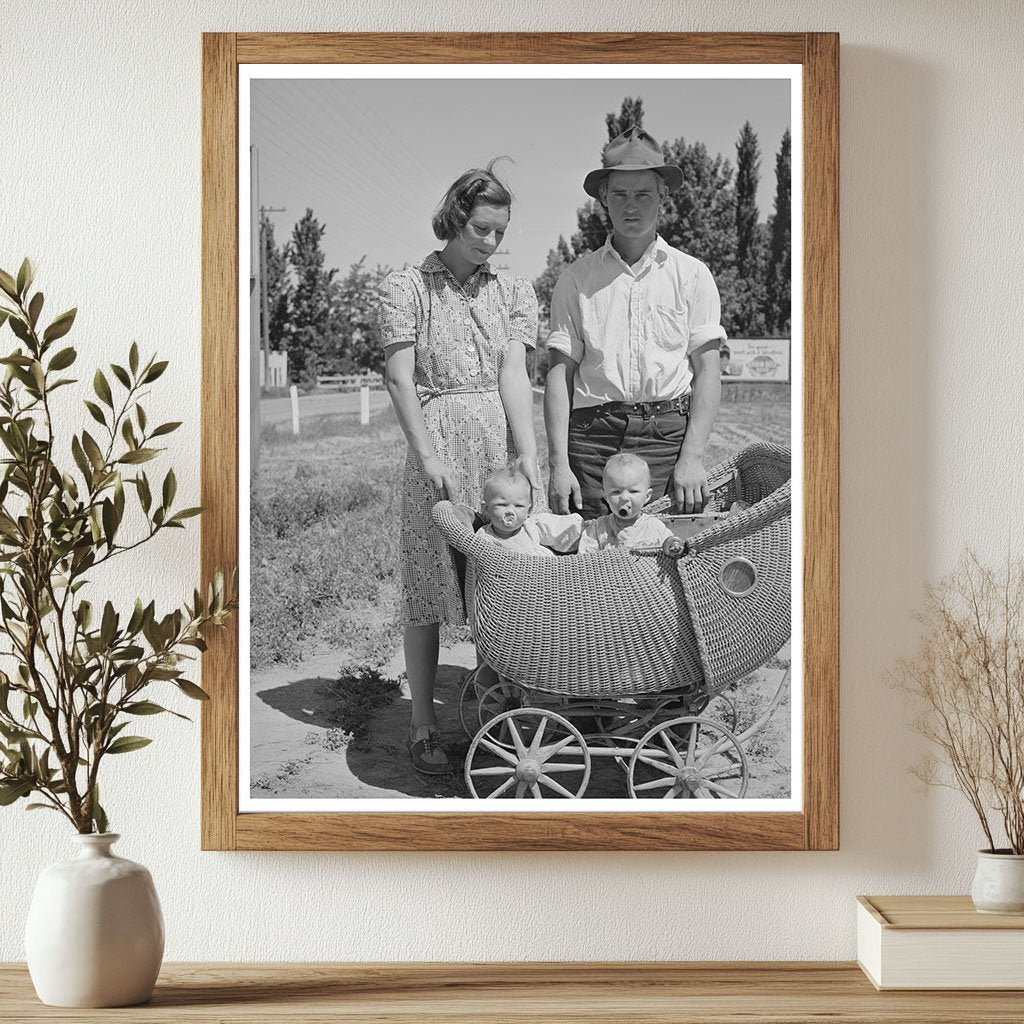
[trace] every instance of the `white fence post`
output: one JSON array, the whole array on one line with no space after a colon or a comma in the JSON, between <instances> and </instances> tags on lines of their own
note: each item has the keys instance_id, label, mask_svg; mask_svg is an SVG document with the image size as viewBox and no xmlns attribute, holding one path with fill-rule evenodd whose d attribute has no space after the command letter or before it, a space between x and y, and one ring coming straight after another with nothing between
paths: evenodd
<instances>
[{"instance_id":1,"label":"white fence post","mask_svg":"<svg viewBox=\"0 0 1024 1024\"><path fill-rule=\"evenodd\" d=\"M291 406L292 420L292 429L294 435L299 435L300 431L299 420L298 394L296 385L290 385Z\"/></svg>"},{"instance_id":2,"label":"white fence post","mask_svg":"<svg viewBox=\"0 0 1024 1024\"><path fill-rule=\"evenodd\" d=\"M360 399L361 425L365 426L369 424L370 418L370 391L369 387L364 385L360 389Z\"/></svg>"}]
</instances>

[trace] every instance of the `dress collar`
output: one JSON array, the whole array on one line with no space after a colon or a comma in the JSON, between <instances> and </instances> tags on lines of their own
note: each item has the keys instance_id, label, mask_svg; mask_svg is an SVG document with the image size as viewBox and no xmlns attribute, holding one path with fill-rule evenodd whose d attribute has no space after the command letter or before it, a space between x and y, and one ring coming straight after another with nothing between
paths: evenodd
<instances>
[{"instance_id":1,"label":"dress collar","mask_svg":"<svg viewBox=\"0 0 1024 1024\"><path fill-rule=\"evenodd\" d=\"M443 273L455 279L450 270L440 258L440 252L436 250L426 255L415 267L425 273ZM473 276L484 274L494 276L495 272L488 261L479 266Z\"/></svg>"}]
</instances>

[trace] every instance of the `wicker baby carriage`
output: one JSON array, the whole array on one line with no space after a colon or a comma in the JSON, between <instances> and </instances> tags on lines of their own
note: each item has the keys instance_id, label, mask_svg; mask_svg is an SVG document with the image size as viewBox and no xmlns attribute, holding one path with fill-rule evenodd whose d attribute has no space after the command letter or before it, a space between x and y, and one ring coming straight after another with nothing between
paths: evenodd
<instances>
[{"instance_id":1,"label":"wicker baby carriage","mask_svg":"<svg viewBox=\"0 0 1024 1024\"><path fill-rule=\"evenodd\" d=\"M614 757L626 770L630 797L703 798L742 797L750 775L744 745L781 701L782 685L759 720L737 734L735 722L701 715L713 697L777 653L790 636L790 457L787 448L757 442L712 470L709 478L726 482L715 491L707 512L734 510L691 537L653 549L610 549L594 554L539 558L512 552L471 531L446 501L435 506L434 517L449 543L468 557L467 597L477 650L498 676L488 687L475 675L464 686L461 711L472 742L464 764L470 793L478 797L582 796L589 781L592 756Z\"/></svg>"}]
</instances>

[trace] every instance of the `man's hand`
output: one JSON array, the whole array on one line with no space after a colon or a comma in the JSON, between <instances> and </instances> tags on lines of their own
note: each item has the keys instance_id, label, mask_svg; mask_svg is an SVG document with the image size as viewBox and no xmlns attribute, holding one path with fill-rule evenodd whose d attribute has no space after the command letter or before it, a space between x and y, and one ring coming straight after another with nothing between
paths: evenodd
<instances>
[{"instance_id":1,"label":"man's hand","mask_svg":"<svg viewBox=\"0 0 1024 1024\"><path fill-rule=\"evenodd\" d=\"M552 464L551 468L548 493L549 506L554 513L561 514L566 514L570 512L570 497L574 503L577 509L582 509L582 496L579 483L567 464L557 465Z\"/></svg>"},{"instance_id":2,"label":"man's hand","mask_svg":"<svg viewBox=\"0 0 1024 1024\"><path fill-rule=\"evenodd\" d=\"M441 492L443 498L450 499L456 492L456 477L452 470L437 457L433 456L422 460L422 468L424 473L433 487Z\"/></svg>"},{"instance_id":3,"label":"man's hand","mask_svg":"<svg viewBox=\"0 0 1024 1024\"><path fill-rule=\"evenodd\" d=\"M682 452L673 470L673 484L674 496L677 508L686 513L700 512L710 497L707 475L701 460Z\"/></svg>"}]
</instances>

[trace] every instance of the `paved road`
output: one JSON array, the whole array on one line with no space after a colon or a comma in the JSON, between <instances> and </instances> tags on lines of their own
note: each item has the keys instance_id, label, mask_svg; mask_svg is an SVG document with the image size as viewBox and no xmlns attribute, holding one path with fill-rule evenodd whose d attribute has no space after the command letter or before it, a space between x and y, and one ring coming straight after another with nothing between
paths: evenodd
<instances>
[{"instance_id":1,"label":"paved road","mask_svg":"<svg viewBox=\"0 0 1024 1024\"><path fill-rule=\"evenodd\" d=\"M360 409L360 392L331 392L299 396L299 411L300 421L304 418L323 415L358 414ZM291 422L291 401L289 397L260 399L261 422L266 423ZM390 401L386 392L382 390L370 390L370 411L372 416L389 405Z\"/></svg>"}]
</instances>

